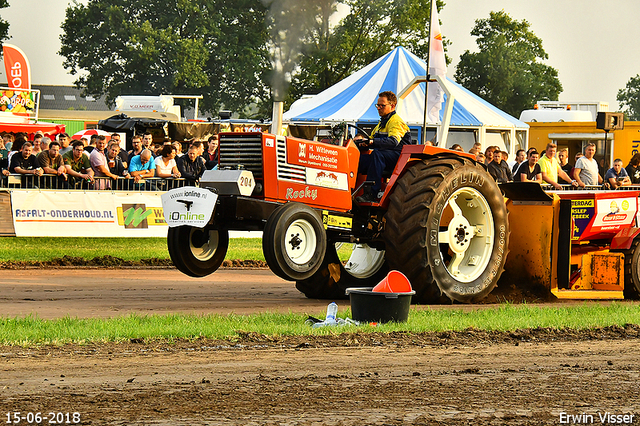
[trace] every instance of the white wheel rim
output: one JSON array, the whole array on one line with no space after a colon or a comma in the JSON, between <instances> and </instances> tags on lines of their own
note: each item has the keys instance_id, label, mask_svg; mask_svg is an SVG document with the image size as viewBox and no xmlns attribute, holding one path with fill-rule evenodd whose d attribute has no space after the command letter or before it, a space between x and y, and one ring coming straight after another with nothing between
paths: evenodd
<instances>
[{"instance_id":1,"label":"white wheel rim","mask_svg":"<svg viewBox=\"0 0 640 426\"><path fill-rule=\"evenodd\" d=\"M385 251L372 248L365 244L352 244L352 252L344 267L349 274L360 279L365 279L370 277L380 270L385 260ZM343 243L336 243L336 251L345 244Z\"/></svg>"},{"instance_id":2,"label":"white wheel rim","mask_svg":"<svg viewBox=\"0 0 640 426\"><path fill-rule=\"evenodd\" d=\"M317 241L317 237L313 226L307 220L298 219L291 223L287 229L285 235L285 246L286 254L292 262L298 265L305 265L312 259L316 249Z\"/></svg>"},{"instance_id":3,"label":"white wheel rim","mask_svg":"<svg viewBox=\"0 0 640 426\"><path fill-rule=\"evenodd\" d=\"M461 188L453 193L447 200L446 207L441 216L439 238L439 244L446 244L446 252L441 251L441 260L444 264L447 271L455 280L466 283L474 281L484 272L490 261L493 249L494 239L494 222L490 207L484 196L474 188ZM442 222L449 219L448 223Z\"/></svg>"},{"instance_id":4,"label":"white wheel rim","mask_svg":"<svg viewBox=\"0 0 640 426\"><path fill-rule=\"evenodd\" d=\"M194 236L194 233L199 232L204 233L206 236L207 231L194 228L190 230L189 239L189 248L195 259L202 262L205 262L211 259L215 254L219 244L219 235L217 230L208 230L208 240L201 246L194 245L194 240L201 237L197 235Z\"/></svg>"}]
</instances>

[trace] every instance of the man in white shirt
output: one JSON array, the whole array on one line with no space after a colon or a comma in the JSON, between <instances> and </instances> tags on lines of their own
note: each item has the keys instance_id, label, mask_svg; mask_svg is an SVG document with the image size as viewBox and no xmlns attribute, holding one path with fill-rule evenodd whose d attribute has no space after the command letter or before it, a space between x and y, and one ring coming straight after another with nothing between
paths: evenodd
<instances>
[{"instance_id":1,"label":"man in white shirt","mask_svg":"<svg viewBox=\"0 0 640 426\"><path fill-rule=\"evenodd\" d=\"M575 165L575 177L580 187L591 186L602 184L603 180L599 173L597 161L594 158L596 148L595 143L591 142L587 144L584 152L584 156L578 159Z\"/></svg>"},{"instance_id":2,"label":"man in white shirt","mask_svg":"<svg viewBox=\"0 0 640 426\"><path fill-rule=\"evenodd\" d=\"M95 148L90 155L90 163L94 172L94 176L100 178L105 178L107 177L115 180L119 177L112 173L109 168L107 159L104 150L107 144L105 136L99 135L97 139ZM107 179L96 179L96 189L111 189L111 182Z\"/></svg>"}]
</instances>

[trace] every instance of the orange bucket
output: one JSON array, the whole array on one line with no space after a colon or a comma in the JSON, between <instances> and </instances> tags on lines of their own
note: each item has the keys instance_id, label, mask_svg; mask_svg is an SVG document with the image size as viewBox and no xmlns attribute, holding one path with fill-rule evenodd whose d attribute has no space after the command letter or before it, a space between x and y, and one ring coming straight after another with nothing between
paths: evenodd
<instances>
[{"instance_id":1,"label":"orange bucket","mask_svg":"<svg viewBox=\"0 0 640 426\"><path fill-rule=\"evenodd\" d=\"M386 277L375 286L372 290L374 292L397 293L402 293L411 292L412 288L410 283L407 277L403 273L393 270L388 273Z\"/></svg>"}]
</instances>

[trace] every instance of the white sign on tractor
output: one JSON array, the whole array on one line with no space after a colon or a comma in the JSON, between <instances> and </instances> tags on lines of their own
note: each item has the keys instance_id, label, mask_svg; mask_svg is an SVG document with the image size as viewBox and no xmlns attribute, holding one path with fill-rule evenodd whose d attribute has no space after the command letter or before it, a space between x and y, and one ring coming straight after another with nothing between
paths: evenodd
<instances>
[{"instance_id":1,"label":"white sign on tractor","mask_svg":"<svg viewBox=\"0 0 640 426\"><path fill-rule=\"evenodd\" d=\"M174 188L161 196L165 221L169 227L173 227L186 225L198 228L204 228L210 220L216 205L218 195L210 190L194 187Z\"/></svg>"}]
</instances>

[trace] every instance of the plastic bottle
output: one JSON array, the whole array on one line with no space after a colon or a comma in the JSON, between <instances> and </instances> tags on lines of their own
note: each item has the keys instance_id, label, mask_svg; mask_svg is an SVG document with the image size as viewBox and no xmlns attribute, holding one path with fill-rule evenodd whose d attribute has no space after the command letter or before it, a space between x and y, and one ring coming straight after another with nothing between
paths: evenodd
<instances>
[{"instance_id":1,"label":"plastic bottle","mask_svg":"<svg viewBox=\"0 0 640 426\"><path fill-rule=\"evenodd\" d=\"M335 323L336 321L336 317L338 309L338 305L334 302L333 302L328 305L326 317L325 322L328 323Z\"/></svg>"}]
</instances>

